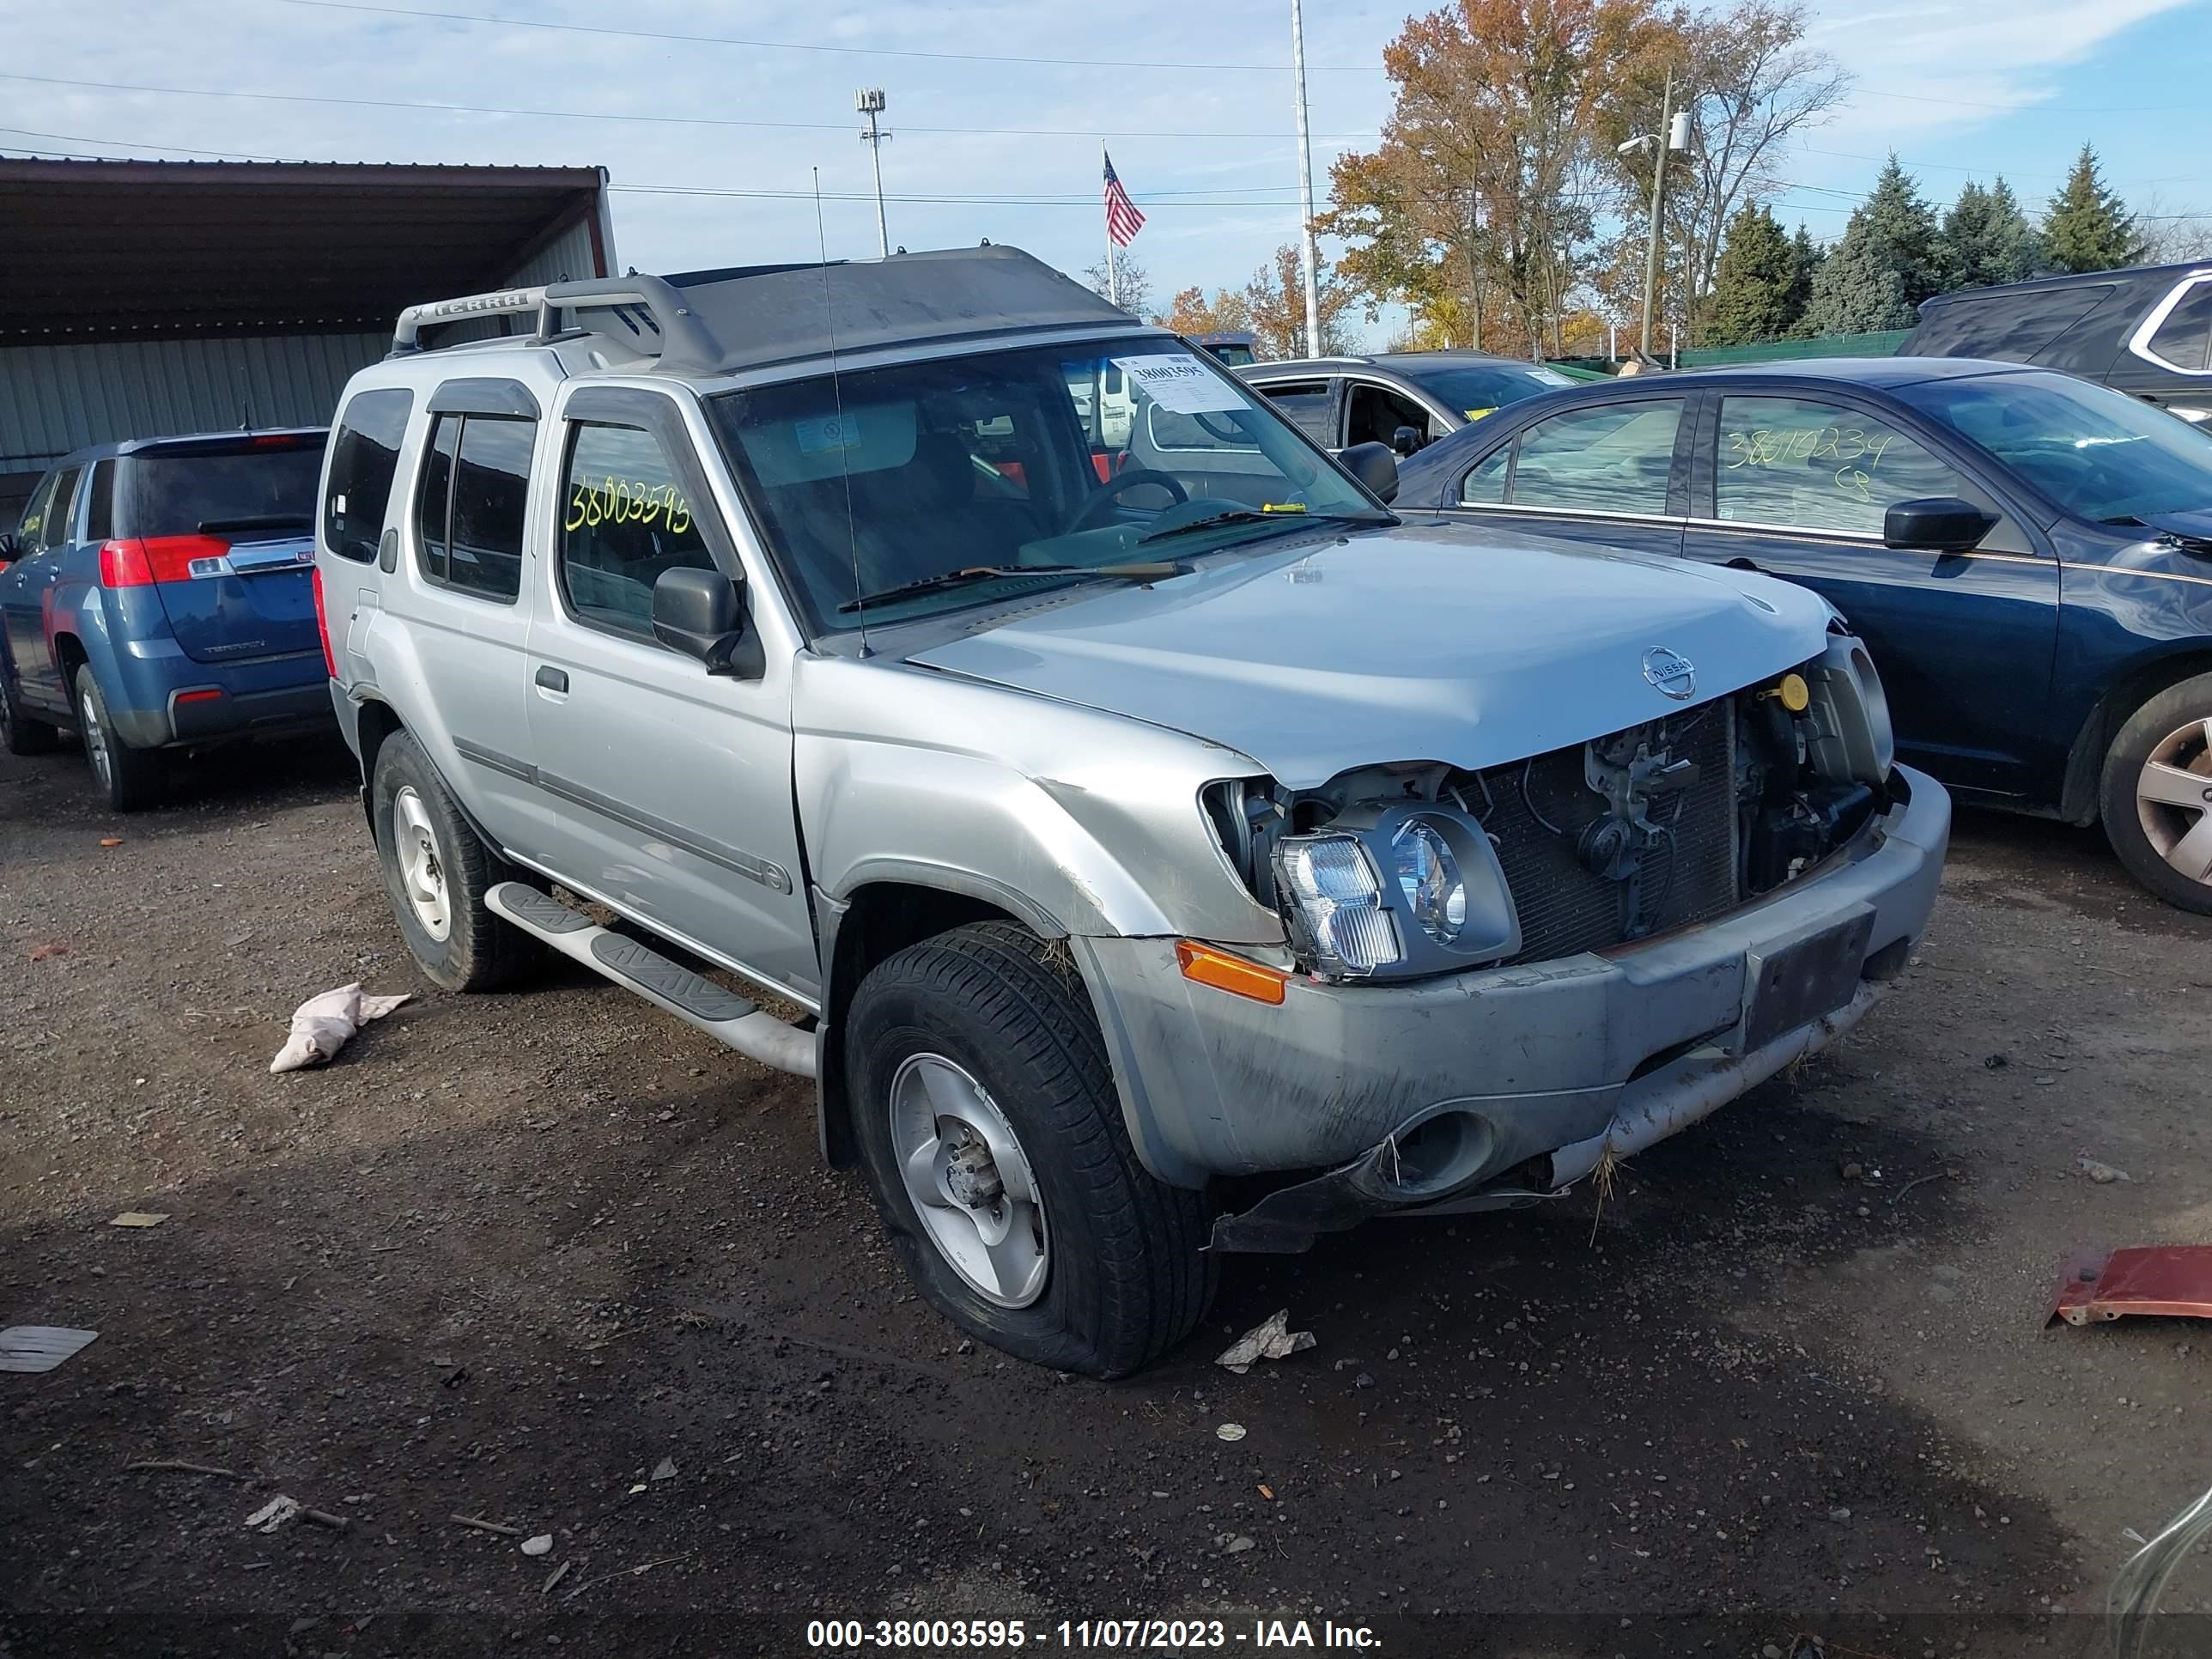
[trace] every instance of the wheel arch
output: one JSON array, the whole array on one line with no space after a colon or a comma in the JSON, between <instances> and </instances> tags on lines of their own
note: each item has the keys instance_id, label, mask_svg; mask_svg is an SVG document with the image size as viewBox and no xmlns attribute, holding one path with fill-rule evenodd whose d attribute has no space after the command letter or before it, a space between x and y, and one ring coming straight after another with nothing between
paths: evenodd
<instances>
[{"instance_id":1,"label":"wheel arch","mask_svg":"<svg viewBox=\"0 0 2212 1659\"><path fill-rule=\"evenodd\" d=\"M1021 926L1047 939L1065 939L1066 929L1027 899L982 878L955 871L885 866L868 871L866 878L842 898L815 895L825 975L817 1088L817 1139L823 1156L832 1167L851 1167L859 1162L840 1033L855 989L873 967L908 945L976 921L1003 921Z\"/></svg>"},{"instance_id":2,"label":"wheel arch","mask_svg":"<svg viewBox=\"0 0 2212 1659\"><path fill-rule=\"evenodd\" d=\"M2097 822L2102 773L2106 757L2121 726L2148 701L2177 684L2212 671L2212 641L2177 641L2172 649L2136 662L2108 686L2081 726L2069 750L2062 790L2059 817L2085 828Z\"/></svg>"}]
</instances>

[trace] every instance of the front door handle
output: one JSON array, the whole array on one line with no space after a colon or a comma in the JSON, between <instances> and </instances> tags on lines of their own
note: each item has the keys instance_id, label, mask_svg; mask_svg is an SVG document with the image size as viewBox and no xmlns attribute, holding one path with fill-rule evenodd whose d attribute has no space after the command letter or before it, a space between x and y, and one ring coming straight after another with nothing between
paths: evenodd
<instances>
[{"instance_id":1,"label":"front door handle","mask_svg":"<svg viewBox=\"0 0 2212 1659\"><path fill-rule=\"evenodd\" d=\"M564 671L548 665L541 665L536 671L534 678L537 687L565 695L568 689L568 678Z\"/></svg>"}]
</instances>

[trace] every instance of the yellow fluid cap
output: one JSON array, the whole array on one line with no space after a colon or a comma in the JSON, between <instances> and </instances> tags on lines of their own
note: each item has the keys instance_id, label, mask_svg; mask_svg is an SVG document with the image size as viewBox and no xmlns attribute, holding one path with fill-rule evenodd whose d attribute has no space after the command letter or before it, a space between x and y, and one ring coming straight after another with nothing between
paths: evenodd
<instances>
[{"instance_id":1,"label":"yellow fluid cap","mask_svg":"<svg viewBox=\"0 0 2212 1659\"><path fill-rule=\"evenodd\" d=\"M1809 689L1802 676L1793 672L1782 677L1775 688L1776 693L1787 710L1793 714L1802 713L1809 705Z\"/></svg>"}]
</instances>

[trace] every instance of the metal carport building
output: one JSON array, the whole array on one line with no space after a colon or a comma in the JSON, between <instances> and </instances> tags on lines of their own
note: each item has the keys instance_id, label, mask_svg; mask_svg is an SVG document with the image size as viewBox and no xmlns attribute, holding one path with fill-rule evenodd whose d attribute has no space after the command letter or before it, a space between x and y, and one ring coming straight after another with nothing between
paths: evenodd
<instances>
[{"instance_id":1,"label":"metal carport building","mask_svg":"<svg viewBox=\"0 0 2212 1659\"><path fill-rule=\"evenodd\" d=\"M9 526L46 465L86 442L236 428L320 424L330 420L346 378L388 350L396 315L408 303L512 286L612 274L616 268L604 168L0 158L0 526Z\"/></svg>"}]
</instances>

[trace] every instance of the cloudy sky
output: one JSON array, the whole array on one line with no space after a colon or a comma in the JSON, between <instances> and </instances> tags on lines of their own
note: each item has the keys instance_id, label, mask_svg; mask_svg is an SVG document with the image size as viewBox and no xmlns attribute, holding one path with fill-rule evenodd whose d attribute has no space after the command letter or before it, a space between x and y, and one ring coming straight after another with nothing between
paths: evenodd
<instances>
[{"instance_id":1,"label":"cloudy sky","mask_svg":"<svg viewBox=\"0 0 2212 1659\"><path fill-rule=\"evenodd\" d=\"M813 256L817 168L831 255L868 255L876 245L866 154L851 111L855 88L880 84L889 99L884 167L892 241L916 247L993 240L1017 243L1073 271L1098 258L1100 140L1150 219L1134 250L1156 291L1241 283L1297 225L1287 0L1121 0L1115 5L979 0L939 5L538 0L0 0L0 150L179 157L204 151L288 159L605 165L612 173L618 253L627 264L663 270ZM1858 77L1851 106L1790 158L1782 216L1832 237L1893 148L1941 202L1966 180L2004 173L2033 205L2048 196L2084 139L2097 143L2114 183L2167 210L2212 206L2212 176L2192 132L2212 52L2212 0L1816 1L1817 39ZM1380 51L1408 15L1405 1L1319 0L1307 7L1307 52L1317 191L1333 155L1370 143L1389 105Z\"/></svg>"}]
</instances>

